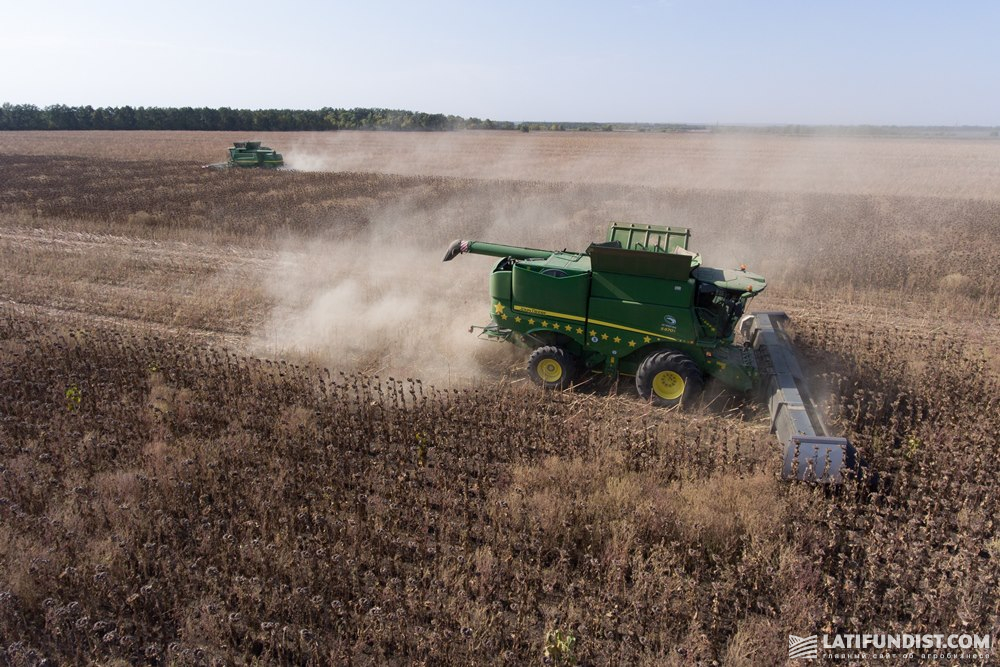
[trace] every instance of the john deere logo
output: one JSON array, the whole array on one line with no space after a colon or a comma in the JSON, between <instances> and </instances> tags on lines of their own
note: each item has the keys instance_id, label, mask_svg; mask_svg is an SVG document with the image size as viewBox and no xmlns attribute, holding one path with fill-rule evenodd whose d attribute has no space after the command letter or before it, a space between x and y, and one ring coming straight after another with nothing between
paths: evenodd
<instances>
[{"instance_id":1,"label":"john deere logo","mask_svg":"<svg viewBox=\"0 0 1000 667\"><path fill-rule=\"evenodd\" d=\"M789 659L818 659L818 639L817 635L805 637L800 637L793 635L788 635L789 651L788 655Z\"/></svg>"},{"instance_id":2,"label":"john deere logo","mask_svg":"<svg viewBox=\"0 0 1000 667\"><path fill-rule=\"evenodd\" d=\"M673 327L677 325L677 320L674 316L670 315L665 315L663 319L664 323L668 326Z\"/></svg>"}]
</instances>

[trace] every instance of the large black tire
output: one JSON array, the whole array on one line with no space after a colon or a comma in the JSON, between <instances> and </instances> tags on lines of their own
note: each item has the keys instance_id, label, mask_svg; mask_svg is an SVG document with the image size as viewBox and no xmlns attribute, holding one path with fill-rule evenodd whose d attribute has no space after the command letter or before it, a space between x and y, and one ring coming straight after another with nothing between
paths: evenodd
<instances>
[{"instance_id":1,"label":"large black tire","mask_svg":"<svg viewBox=\"0 0 1000 667\"><path fill-rule=\"evenodd\" d=\"M578 362L574 355L560 347L550 345L535 349L529 358L528 365L528 372L531 379L537 384L548 389L565 389L570 387L578 373Z\"/></svg>"},{"instance_id":2,"label":"large black tire","mask_svg":"<svg viewBox=\"0 0 1000 667\"><path fill-rule=\"evenodd\" d=\"M643 399L651 401L655 406L670 407L681 405L682 409L691 405L704 388L704 380L700 371L692 360L682 353L674 350L667 350L650 354L640 365L636 375L636 387Z\"/></svg>"}]
</instances>

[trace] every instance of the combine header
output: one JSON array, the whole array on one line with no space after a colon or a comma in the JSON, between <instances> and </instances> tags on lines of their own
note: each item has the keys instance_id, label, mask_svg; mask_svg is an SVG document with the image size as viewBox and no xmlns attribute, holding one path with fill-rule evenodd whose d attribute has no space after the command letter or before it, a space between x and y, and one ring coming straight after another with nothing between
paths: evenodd
<instances>
[{"instance_id":1,"label":"combine header","mask_svg":"<svg viewBox=\"0 0 1000 667\"><path fill-rule=\"evenodd\" d=\"M764 278L743 268L733 270L704 267L698 254L687 250L691 232L685 228L613 224L606 242L591 244L584 253L535 249L473 241L455 241L446 251L444 262L466 253L499 257L490 277L491 323L478 328L485 339L510 342L532 350L528 363L529 377L543 387L565 389L589 373L634 376L638 394L655 405L668 407L688 405L701 392L706 377L714 377L728 387L743 392L758 389L765 395L771 414L772 428L785 447L783 478L836 484L842 482L843 470L853 466L853 451L846 439L831 436L812 397L784 325L786 314L769 312L745 315L749 301L767 287ZM737 330L742 334L743 344L734 343Z\"/></svg>"},{"instance_id":2,"label":"combine header","mask_svg":"<svg viewBox=\"0 0 1000 667\"><path fill-rule=\"evenodd\" d=\"M829 481L835 483L842 482L842 468L855 469L854 449L844 437L832 437L823 419L821 409L810 394L807 382L794 352L794 348L783 326L788 319L784 312L758 312L745 317L739 326L745 345L755 352L758 383L767 399L773 431L784 446L783 478L789 479Z\"/></svg>"}]
</instances>

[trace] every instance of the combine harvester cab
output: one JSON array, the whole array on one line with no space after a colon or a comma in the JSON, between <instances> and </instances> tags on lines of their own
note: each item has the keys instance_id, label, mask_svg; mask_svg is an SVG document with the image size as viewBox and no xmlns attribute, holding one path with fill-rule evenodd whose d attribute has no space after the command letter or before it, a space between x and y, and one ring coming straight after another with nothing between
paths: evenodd
<instances>
[{"instance_id":1,"label":"combine harvester cab","mask_svg":"<svg viewBox=\"0 0 1000 667\"><path fill-rule=\"evenodd\" d=\"M853 452L845 439L830 436L811 394L783 324L788 318L782 313L761 313L745 316L749 301L767 287L764 278L747 271L704 267L698 254L687 249L690 233L687 228L612 224L606 242L593 244L583 253L528 248L474 241L454 241L445 254L444 262L466 253L499 257L490 277L491 323L479 329L483 338L510 342L531 350L527 369L533 381L546 388L569 389L582 375L633 376L640 396L658 406L671 407L692 403L709 376L738 391L762 390L770 408L772 428L785 447L784 478L835 484L843 482L843 468L853 466ZM745 340L741 345L734 342L738 328Z\"/></svg>"}]
</instances>

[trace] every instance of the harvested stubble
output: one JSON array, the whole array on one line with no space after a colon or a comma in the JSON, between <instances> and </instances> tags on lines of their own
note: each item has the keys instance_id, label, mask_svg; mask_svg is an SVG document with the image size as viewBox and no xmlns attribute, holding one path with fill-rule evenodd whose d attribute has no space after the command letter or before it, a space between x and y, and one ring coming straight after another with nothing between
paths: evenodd
<instances>
[{"instance_id":1,"label":"harvested stubble","mask_svg":"<svg viewBox=\"0 0 1000 667\"><path fill-rule=\"evenodd\" d=\"M799 327L805 349L829 348L828 377L845 401L831 406L881 477L874 490L855 484L836 496L776 481L777 452L764 423L654 411L626 399L541 393L512 384L444 392L411 380L330 374L320 369L254 359L170 340L97 330L53 332L49 323L8 315L0 321L0 488L1 656L24 665L44 656L58 661L205 664L253 661L311 664L352 661L454 663L495 660L523 664L540 660L552 628L575 637L573 656L586 663L780 662L787 633L828 622L835 629L996 628L1000 553L994 515L998 497L997 384L956 341L943 338L889 340L883 333L818 324Z\"/></svg>"}]
</instances>

